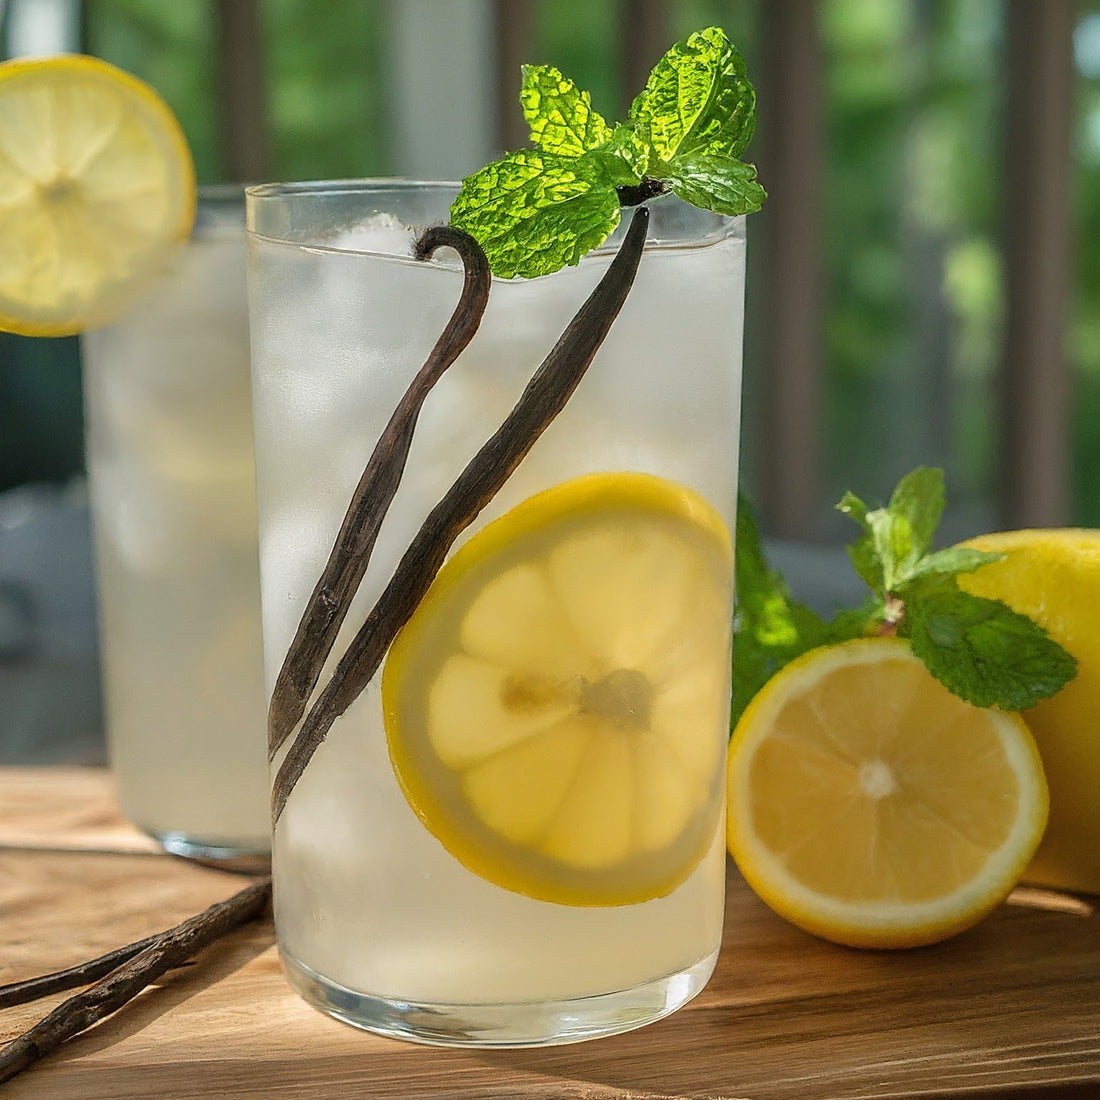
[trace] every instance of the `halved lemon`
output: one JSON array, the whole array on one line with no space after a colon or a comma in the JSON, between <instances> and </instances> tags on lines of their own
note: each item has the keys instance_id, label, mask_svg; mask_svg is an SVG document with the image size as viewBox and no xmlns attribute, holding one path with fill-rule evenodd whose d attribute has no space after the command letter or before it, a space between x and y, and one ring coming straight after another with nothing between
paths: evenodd
<instances>
[{"instance_id":1,"label":"halved lemon","mask_svg":"<svg viewBox=\"0 0 1100 1100\"><path fill-rule=\"evenodd\" d=\"M0 65L0 329L35 336L72 334L113 320L129 305L172 250L187 239L194 219L196 198L194 169L188 145L173 112L151 87L104 61L83 55L11 60Z\"/></svg>"},{"instance_id":2,"label":"halved lemon","mask_svg":"<svg viewBox=\"0 0 1100 1100\"><path fill-rule=\"evenodd\" d=\"M693 490L643 473L601 473L570 480L528 499L474 535L449 561L390 650L383 675L382 696L389 750L398 780L415 812L446 849L472 871L500 887L543 900L572 905L620 905L667 895L687 878L720 833L729 709L732 553L729 531L716 511Z\"/></svg>"},{"instance_id":3,"label":"halved lemon","mask_svg":"<svg viewBox=\"0 0 1100 1100\"><path fill-rule=\"evenodd\" d=\"M729 754L727 827L728 847L748 883L777 913L816 935L846 945L887 948L908 947L939 941L978 922L1008 895L1040 841L1047 816L1047 788L1035 744L1019 716L968 705L942 686L902 640L878 637L817 649L792 662L771 679L747 707L734 732Z\"/></svg>"}]
</instances>

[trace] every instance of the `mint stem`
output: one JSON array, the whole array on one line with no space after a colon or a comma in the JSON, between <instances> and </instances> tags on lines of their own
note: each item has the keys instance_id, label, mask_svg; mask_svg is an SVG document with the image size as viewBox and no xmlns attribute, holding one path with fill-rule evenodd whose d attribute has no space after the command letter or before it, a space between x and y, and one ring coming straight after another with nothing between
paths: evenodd
<instances>
[{"instance_id":1,"label":"mint stem","mask_svg":"<svg viewBox=\"0 0 1100 1100\"><path fill-rule=\"evenodd\" d=\"M352 704L376 673L392 641L419 605L457 538L492 499L562 409L582 379L628 296L644 249L649 219L648 207L637 207L622 245L606 272L533 376L518 401L503 423L472 459L429 515L408 547L389 582L334 671L329 682L310 709L276 775L272 792L273 821L277 821L294 786L337 718Z\"/></svg>"},{"instance_id":2,"label":"mint stem","mask_svg":"<svg viewBox=\"0 0 1100 1100\"><path fill-rule=\"evenodd\" d=\"M663 181L650 177L644 177L638 185L624 185L616 188L620 204L623 208L638 206L653 198L669 193L669 187Z\"/></svg>"}]
</instances>

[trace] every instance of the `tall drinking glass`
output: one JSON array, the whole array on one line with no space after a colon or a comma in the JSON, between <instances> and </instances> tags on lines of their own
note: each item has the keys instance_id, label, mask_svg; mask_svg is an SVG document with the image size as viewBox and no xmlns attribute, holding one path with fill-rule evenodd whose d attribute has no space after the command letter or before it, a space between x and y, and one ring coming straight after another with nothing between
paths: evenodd
<instances>
[{"instance_id":1,"label":"tall drinking glass","mask_svg":"<svg viewBox=\"0 0 1100 1100\"><path fill-rule=\"evenodd\" d=\"M669 197L653 204L647 246L625 305L572 397L469 527L365 689L337 717L286 797L272 840L277 934L290 984L319 1009L366 1029L426 1043L497 1046L567 1042L634 1028L669 1013L701 990L715 965L722 932L725 870L723 777L729 713L733 527L736 497L745 247L743 221L704 213ZM382 182L268 185L248 191L250 304L265 657L270 693L372 449L459 300L463 271L451 251L414 261L409 246L423 227L447 222L452 185ZM479 331L425 400L400 486L382 526L370 564L318 683L321 691L390 578L428 513L516 404L533 373L610 264L623 228L575 268L537 279L495 281Z\"/></svg>"},{"instance_id":2,"label":"tall drinking glass","mask_svg":"<svg viewBox=\"0 0 1100 1100\"><path fill-rule=\"evenodd\" d=\"M193 238L123 319L83 337L88 475L92 505L109 757L123 814L175 854L255 866L269 859L270 836L250 394L243 193L238 189L202 192Z\"/></svg>"}]
</instances>

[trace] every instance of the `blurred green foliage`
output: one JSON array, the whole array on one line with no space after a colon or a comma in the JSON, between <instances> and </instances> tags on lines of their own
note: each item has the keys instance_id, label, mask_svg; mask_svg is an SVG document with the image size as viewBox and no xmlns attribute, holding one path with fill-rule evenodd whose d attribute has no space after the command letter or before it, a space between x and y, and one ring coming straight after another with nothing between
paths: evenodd
<instances>
[{"instance_id":1,"label":"blurred green foliage","mask_svg":"<svg viewBox=\"0 0 1100 1100\"><path fill-rule=\"evenodd\" d=\"M90 0L85 6L85 49L142 78L155 87L177 114L191 147L200 182L213 182L221 179L217 150L216 113L212 108L217 85L215 71L213 5L202 3L164 4L140 0Z\"/></svg>"},{"instance_id":2,"label":"blurred green foliage","mask_svg":"<svg viewBox=\"0 0 1100 1100\"><path fill-rule=\"evenodd\" d=\"M827 167L825 205L827 424L825 509L848 485L884 498L900 472L922 463L944 465L957 535L991 524L995 404L992 387L1003 319L1000 190L1002 4L991 0L819 0L826 83ZM392 171L386 128L385 41L388 0L261 0L274 179L385 175ZM1076 45L1078 103L1073 180L1076 253L1068 344L1073 370L1074 523L1100 527L1100 250L1089 243L1100 239L1100 0L1082 0ZM179 116L193 148L200 182L225 178L218 150L214 3L153 0L85 0L87 48L146 79L161 91ZM535 0L531 60L555 64L592 91L595 106L610 118L621 116L618 0ZM767 0L674 0L667 6L673 38L710 23L723 24L755 70L758 13Z\"/></svg>"},{"instance_id":3,"label":"blurred green foliage","mask_svg":"<svg viewBox=\"0 0 1100 1100\"><path fill-rule=\"evenodd\" d=\"M885 498L897 474L921 462L947 468L955 536L990 527L997 404L993 386L1004 317L1001 241L1004 235L1002 133L1012 123L1003 112L1003 6L983 0L822 0L821 27L827 67L828 176L826 222L829 477L834 500L847 485L863 485ZM1075 40L1076 112L1073 153L1073 295L1066 329L1072 376L1073 523L1100 527L1100 252L1094 246L1100 223L1100 4L1081 3Z\"/></svg>"},{"instance_id":4,"label":"blurred green foliage","mask_svg":"<svg viewBox=\"0 0 1100 1100\"><path fill-rule=\"evenodd\" d=\"M376 0L327 0L321 7L309 0L264 0L261 10L264 39L260 46L267 66L266 97L275 179L336 178L385 174L387 160L382 81L384 4ZM226 173L219 151L218 117L219 73L215 54L216 10L213 3L164 4L161 0L85 0L87 49L153 84L176 112L191 144L199 183L222 182Z\"/></svg>"},{"instance_id":5,"label":"blurred green foliage","mask_svg":"<svg viewBox=\"0 0 1100 1100\"><path fill-rule=\"evenodd\" d=\"M992 523L990 491L994 447L991 392L1002 312L998 247L1000 178L998 98L999 9L983 0L933 3L882 3L877 0L826 0L821 9L821 30L826 61L827 173L826 261L829 279L826 348L829 377L829 497L835 501L847 486L860 485L884 500L898 475L919 464L939 464L947 470L952 512L960 526Z\"/></svg>"},{"instance_id":6,"label":"blurred green foliage","mask_svg":"<svg viewBox=\"0 0 1100 1100\"><path fill-rule=\"evenodd\" d=\"M1100 3L1083 4L1074 43L1078 72L1075 138L1075 172L1072 180L1075 217L1075 267L1069 329L1069 353L1075 371L1073 456L1075 520L1082 525L1100 527L1100 249L1096 242L1100 241Z\"/></svg>"}]
</instances>

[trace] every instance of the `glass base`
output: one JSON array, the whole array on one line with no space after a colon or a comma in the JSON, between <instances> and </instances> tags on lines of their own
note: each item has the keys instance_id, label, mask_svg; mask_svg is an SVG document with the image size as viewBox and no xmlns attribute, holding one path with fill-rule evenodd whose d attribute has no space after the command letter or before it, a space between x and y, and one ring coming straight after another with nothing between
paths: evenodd
<instances>
[{"instance_id":1,"label":"glass base","mask_svg":"<svg viewBox=\"0 0 1100 1100\"><path fill-rule=\"evenodd\" d=\"M281 961L289 984L313 1007L344 1022L381 1035L427 1045L476 1048L535 1047L577 1042L608 1036L639 1028L672 1013L700 992L714 970L718 955L718 950L687 969L623 991L561 1001L484 1004L425 1004L371 996L340 986L282 952Z\"/></svg>"},{"instance_id":2,"label":"glass base","mask_svg":"<svg viewBox=\"0 0 1100 1100\"><path fill-rule=\"evenodd\" d=\"M246 874L268 874L271 866L271 858L269 849L258 849L206 842L178 833L161 833L149 831L150 835L170 854L224 870Z\"/></svg>"}]
</instances>

